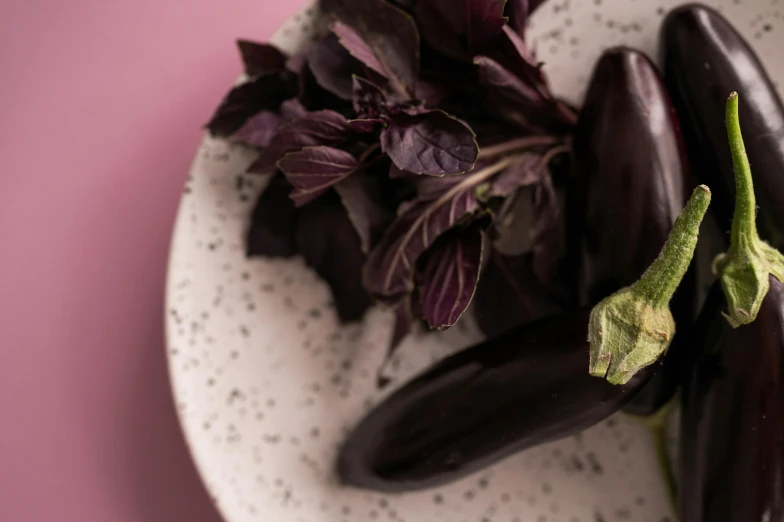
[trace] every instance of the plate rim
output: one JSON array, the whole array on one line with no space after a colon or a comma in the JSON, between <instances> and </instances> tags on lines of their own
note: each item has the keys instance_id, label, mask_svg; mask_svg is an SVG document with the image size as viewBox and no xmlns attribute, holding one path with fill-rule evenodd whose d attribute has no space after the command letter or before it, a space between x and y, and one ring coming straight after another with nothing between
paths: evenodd
<instances>
[{"instance_id":1,"label":"plate rim","mask_svg":"<svg viewBox=\"0 0 784 522\"><path fill-rule=\"evenodd\" d=\"M195 468L199 479L210 501L223 520L227 522L234 522L232 518L211 489L207 479L205 457L201 456L195 449L195 436L188 426L183 413L178 405L179 398L176 385L177 375L175 371L170 349L173 341L174 322L169 311L174 308L173 283L174 266L177 255L176 244L186 218L185 213L185 188L191 179L198 160L199 151L210 138L207 130L203 129L201 138L188 168L188 175L183 183L171 232L166 265L166 274L164 286L164 351L169 392L174 402L174 409L179 429L183 437L187 451ZM283 37L286 26L307 11L317 6L319 0L305 0L302 6L296 10L282 22L265 41L280 46L280 41ZM240 74L236 83L240 82L244 75Z\"/></svg>"}]
</instances>

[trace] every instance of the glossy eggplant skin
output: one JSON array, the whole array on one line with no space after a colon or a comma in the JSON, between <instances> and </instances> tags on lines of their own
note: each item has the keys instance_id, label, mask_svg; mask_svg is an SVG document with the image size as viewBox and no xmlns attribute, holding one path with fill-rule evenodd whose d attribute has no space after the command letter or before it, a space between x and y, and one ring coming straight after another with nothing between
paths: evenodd
<instances>
[{"instance_id":1,"label":"glossy eggplant skin","mask_svg":"<svg viewBox=\"0 0 784 522\"><path fill-rule=\"evenodd\" d=\"M573 434L598 422L619 409L644 383L650 374L646 368L625 385L616 386L587 374L589 347L587 341L588 310L581 309L518 327L495 339L473 346L442 361L402 387L370 412L351 433L339 453L337 467L340 479L347 484L372 490L395 492L421 489L451 482L526 448Z\"/></svg>"},{"instance_id":2,"label":"glossy eggplant skin","mask_svg":"<svg viewBox=\"0 0 784 522\"><path fill-rule=\"evenodd\" d=\"M593 306L604 298L639 279L661 250L676 218L683 208L691 187L688 165L678 123L662 78L654 64L643 53L627 48L614 48L605 52L596 65L574 135L573 158L574 171L568 206L572 241L569 258L573 260L580 305ZM667 354L656 364L655 375L648 384L626 407L626 411L640 415L652 414L671 398L679 385L683 367L683 351L677 335ZM681 285L671 305L679 331L688 329L693 318L696 287L693 269Z\"/></svg>"},{"instance_id":3,"label":"glossy eggplant skin","mask_svg":"<svg viewBox=\"0 0 784 522\"><path fill-rule=\"evenodd\" d=\"M701 357L688 386L684 391L680 457L680 509L682 522L784 522L784 285L771 276L770 287L756 321L733 330L721 314L726 305L719 283L713 286L694 331L694 348L698 349Z\"/></svg>"},{"instance_id":4,"label":"glossy eggplant skin","mask_svg":"<svg viewBox=\"0 0 784 522\"><path fill-rule=\"evenodd\" d=\"M784 107L769 76L750 46L720 13L708 7L692 4L675 9L665 19L661 32L661 56L666 83L683 126L685 140L695 176L711 187L713 194L711 207L722 229L729 233L734 206L735 182L725 126L725 102L730 92L737 91L739 95L741 122L747 152L754 174L755 191L759 207L758 226L761 236L779 249L784 248Z\"/></svg>"}]
</instances>

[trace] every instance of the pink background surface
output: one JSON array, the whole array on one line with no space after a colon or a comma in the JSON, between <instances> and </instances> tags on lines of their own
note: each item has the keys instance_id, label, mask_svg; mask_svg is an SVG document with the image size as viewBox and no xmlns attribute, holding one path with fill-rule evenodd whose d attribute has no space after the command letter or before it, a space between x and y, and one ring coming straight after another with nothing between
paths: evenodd
<instances>
[{"instance_id":1,"label":"pink background surface","mask_svg":"<svg viewBox=\"0 0 784 522\"><path fill-rule=\"evenodd\" d=\"M169 241L181 187L201 136L200 126L241 69L232 42L237 37L264 39L305 0L193 0L75 1L0 1L0 520L9 522L220 521L191 463L176 418L167 378L163 341L163 295Z\"/></svg>"}]
</instances>

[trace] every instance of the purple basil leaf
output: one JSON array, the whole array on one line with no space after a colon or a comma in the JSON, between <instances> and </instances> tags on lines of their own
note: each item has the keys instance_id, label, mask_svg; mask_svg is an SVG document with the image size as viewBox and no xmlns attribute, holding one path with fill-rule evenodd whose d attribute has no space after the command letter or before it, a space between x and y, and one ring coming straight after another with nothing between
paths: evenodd
<instances>
[{"instance_id":1,"label":"purple basil leaf","mask_svg":"<svg viewBox=\"0 0 784 522\"><path fill-rule=\"evenodd\" d=\"M557 195L549 174L542 176L541 182L536 187L534 198L534 208L532 229L534 260L534 271L542 282L550 282L556 275L559 260L563 252L564 243L561 214Z\"/></svg>"},{"instance_id":2,"label":"purple basil leaf","mask_svg":"<svg viewBox=\"0 0 784 522\"><path fill-rule=\"evenodd\" d=\"M279 160L277 164L288 180L295 189L290 196L299 207L325 192L328 188L344 179L353 173L359 165L356 159L348 152L327 146L310 146L298 151L289 153Z\"/></svg>"},{"instance_id":3,"label":"purple basil leaf","mask_svg":"<svg viewBox=\"0 0 784 522\"><path fill-rule=\"evenodd\" d=\"M379 119L354 119L347 122L348 125L352 131L361 134L375 134L384 124L383 120Z\"/></svg>"},{"instance_id":4,"label":"purple basil leaf","mask_svg":"<svg viewBox=\"0 0 784 522\"><path fill-rule=\"evenodd\" d=\"M528 47L521 36L508 26L505 26L499 39L498 52L493 55L503 66L511 71L539 92L541 97L549 100L553 98L551 94L541 67L534 54Z\"/></svg>"},{"instance_id":5,"label":"purple basil leaf","mask_svg":"<svg viewBox=\"0 0 784 522\"><path fill-rule=\"evenodd\" d=\"M426 107L435 107L440 105L448 95L448 89L446 85L432 81L420 78L416 86L416 99L421 100Z\"/></svg>"},{"instance_id":6,"label":"purple basil leaf","mask_svg":"<svg viewBox=\"0 0 784 522\"><path fill-rule=\"evenodd\" d=\"M277 111L281 103L294 94L295 84L294 79L289 71L265 75L232 88L224 98L206 126L212 135L219 136L229 136L241 127L250 117L263 110Z\"/></svg>"},{"instance_id":7,"label":"purple basil leaf","mask_svg":"<svg viewBox=\"0 0 784 522\"><path fill-rule=\"evenodd\" d=\"M416 17L422 29L424 38L437 49L451 57L464 59L472 54L489 46L501 31L507 20L503 13L506 0L419 0L416 9Z\"/></svg>"},{"instance_id":8,"label":"purple basil leaf","mask_svg":"<svg viewBox=\"0 0 784 522\"><path fill-rule=\"evenodd\" d=\"M236 132L232 136L233 139L251 146L262 148L267 146L272 138L277 132L278 127L281 122L281 117L274 112L263 110L246 121L244 125Z\"/></svg>"},{"instance_id":9,"label":"purple basil leaf","mask_svg":"<svg viewBox=\"0 0 784 522\"><path fill-rule=\"evenodd\" d=\"M535 154L526 154L521 161L512 165L494 177L490 183L489 190L486 197L507 197L520 187L534 184L540 182L546 173L545 165L542 164L542 157Z\"/></svg>"},{"instance_id":10,"label":"purple basil leaf","mask_svg":"<svg viewBox=\"0 0 784 522\"><path fill-rule=\"evenodd\" d=\"M563 291L555 286L542 284L533 272L531 254L511 257L502 255L495 251L491 251L487 265L481 275L472 304L472 308L478 324L483 333L489 338L494 338L508 330L526 323L562 312L568 303Z\"/></svg>"},{"instance_id":11,"label":"purple basil leaf","mask_svg":"<svg viewBox=\"0 0 784 522\"><path fill-rule=\"evenodd\" d=\"M516 256L531 252L533 248L532 224L534 219L534 201L535 187L526 187L516 191L504 199L502 205L494 214L493 227L491 232L494 249L501 254L508 256Z\"/></svg>"},{"instance_id":12,"label":"purple basil leaf","mask_svg":"<svg viewBox=\"0 0 784 522\"><path fill-rule=\"evenodd\" d=\"M520 35L524 35L527 23L529 12L529 0L508 0L506 6L506 13L509 20L507 24Z\"/></svg>"},{"instance_id":13,"label":"purple basil leaf","mask_svg":"<svg viewBox=\"0 0 784 522\"><path fill-rule=\"evenodd\" d=\"M415 8L418 0L392 0L392 3L406 10L407 11L412 12Z\"/></svg>"},{"instance_id":14,"label":"purple basil leaf","mask_svg":"<svg viewBox=\"0 0 784 522\"><path fill-rule=\"evenodd\" d=\"M376 56L371 48L353 28L339 21L335 21L331 26L331 30L337 37L340 44L356 59L385 78L390 79L390 74Z\"/></svg>"},{"instance_id":15,"label":"purple basil leaf","mask_svg":"<svg viewBox=\"0 0 784 522\"><path fill-rule=\"evenodd\" d=\"M261 43L239 39L237 43L244 66L245 72L249 77L254 77L278 71L285 68L287 57L276 47L271 44Z\"/></svg>"},{"instance_id":16,"label":"purple basil leaf","mask_svg":"<svg viewBox=\"0 0 784 522\"><path fill-rule=\"evenodd\" d=\"M362 271L366 257L361 251L359 238L338 197L334 193L329 193L297 211L297 245L306 262L330 287L338 316L343 323L361 319L368 307L372 305L372 300L362 285Z\"/></svg>"},{"instance_id":17,"label":"purple basil leaf","mask_svg":"<svg viewBox=\"0 0 784 522\"><path fill-rule=\"evenodd\" d=\"M307 51L292 55L286 62L285 66L288 70L298 75L303 73L306 67L307 63Z\"/></svg>"},{"instance_id":18,"label":"purple basil leaf","mask_svg":"<svg viewBox=\"0 0 784 522\"><path fill-rule=\"evenodd\" d=\"M527 25L528 18L544 0L507 0L506 7L506 13L509 19L508 25L520 35L523 36Z\"/></svg>"},{"instance_id":19,"label":"purple basil leaf","mask_svg":"<svg viewBox=\"0 0 784 522\"><path fill-rule=\"evenodd\" d=\"M352 99L354 111L360 119L376 119L388 112L388 105L387 98L383 91L379 86L368 80L355 76L354 75L352 89Z\"/></svg>"},{"instance_id":20,"label":"purple basil leaf","mask_svg":"<svg viewBox=\"0 0 784 522\"><path fill-rule=\"evenodd\" d=\"M478 227L472 227L440 239L428 250L424 260L424 269L419 279L423 316L431 328L443 329L454 325L469 305L474 294L482 265L483 233Z\"/></svg>"},{"instance_id":21,"label":"purple basil leaf","mask_svg":"<svg viewBox=\"0 0 784 522\"><path fill-rule=\"evenodd\" d=\"M334 187L342 202L360 238L363 252L368 252L377 243L384 231L394 218L394 211L388 207L385 198L383 180L374 170L365 170L340 181Z\"/></svg>"},{"instance_id":22,"label":"purple basil leaf","mask_svg":"<svg viewBox=\"0 0 784 522\"><path fill-rule=\"evenodd\" d=\"M478 153L478 148L473 131L463 122L438 109L413 116L401 113L391 116L387 127L382 130L380 137L382 149L400 169L415 173L437 176L462 173L471 169L476 161Z\"/></svg>"},{"instance_id":23,"label":"purple basil leaf","mask_svg":"<svg viewBox=\"0 0 784 522\"><path fill-rule=\"evenodd\" d=\"M246 242L246 252L248 257L265 256L276 258L287 258L297 254L296 239L296 209L292 200L288 197L292 187L282 175L274 175L269 184L259 197L253 212Z\"/></svg>"},{"instance_id":24,"label":"purple basil leaf","mask_svg":"<svg viewBox=\"0 0 784 522\"><path fill-rule=\"evenodd\" d=\"M316 81L322 88L344 100L350 100L352 96L352 75L359 71L355 60L344 47L340 45L336 36L332 34L328 34L323 38L313 43L307 55L308 66Z\"/></svg>"},{"instance_id":25,"label":"purple basil leaf","mask_svg":"<svg viewBox=\"0 0 784 522\"><path fill-rule=\"evenodd\" d=\"M542 5L545 1L546 0L529 0L529 15L531 14Z\"/></svg>"},{"instance_id":26,"label":"purple basil leaf","mask_svg":"<svg viewBox=\"0 0 784 522\"><path fill-rule=\"evenodd\" d=\"M290 122L301 118L305 116L307 112L307 110L302 104L300 100L296 98L291 98L283 102L280 107L280 117L286 122Z\"/></svg>"},{"instance_id":27,"label":"purple basil leaf","mask_svg":"<svg viewBox=\"0 0 784 522\"><path fill-rule=\"evenodd\" d=\"M410 179L417 178L420 176L404 170L398 168L394 163L390 163L389 174L390 179ZM434 178L437 179L442 179L440 178Z\"/></svg>"},{"instance_id":28,"label":"purple basil leaf","mask_svg":"<svg viewBox=\"0 0 784 522\"><path fill-rule=\"evenodd\" d=\"M403 10L383 0L322 0L322 5L326 12L334 14L339 20L354 29L357 34L368 46L384 71L391 84L396 90L413 95L419 71L419 34L413 18Z\"/></svg>"},{"instance_id":29,"label":"purple basil leaf","mask_svg":"<svg viewBox=\"0 0 784 522\"><path fill-rule=\"evenodd\" d=\"M450 197L443 197L433 200L418 199L402 205L395 220L387 229L379 244L372 250L365 268L365 285L372 295L385 300L398 300L404 296L410 294L414 287L413 277L416 264L420 256L445 232L470 220L480 209L472 190L468 189L458 192Z\"/></svg>"},{"instance_id":30,"label":"purple basil leaf","mask_svg":"<svg viewBox=\"0 0 784 522\"><path fill-rule=\"evenodd\" d=\"M345 117L335 111L327 110L310 112L300 118L280 127L277 134L273 137L268 146L247 171L254 173L265 173L274 172L278 161L287 153L300 150L304 147L320 145L335 146L347 140L350 134L350 130Z\"/></svg>"},{"instance_id":31,"label":"purple basil leaf","mask_svg":"<svg viewBox=\"0 0 784 522\"><path fill-rule=\"evenodd\" d=\"M433 201L438 199L446 194L450 190L464 181L464 177L458 176L430 177L418 176L413 180L416 190L417 198L424 201Z\"/></svg>"},{"instance_id":32,"label":"purple basil leaf","mask_svg":"<svg viewBox=\"0 0 784 522\"><path fill-rule=\"evenodd\" d=\"M533 107L541 110L549 108L549 100L544 99L538 90L489 57L477 56L473 59L477 69L479 82L487 88L491 100L498 96L510 105L514 106L519 105Z\"/></svg>"}]
</instances>

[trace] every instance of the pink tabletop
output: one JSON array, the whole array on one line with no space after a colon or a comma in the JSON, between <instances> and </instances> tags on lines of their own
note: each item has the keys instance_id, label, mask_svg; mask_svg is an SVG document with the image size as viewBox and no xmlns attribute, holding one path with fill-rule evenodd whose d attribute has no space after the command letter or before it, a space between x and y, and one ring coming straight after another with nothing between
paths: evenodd
<instances>
[{"instance_id":1,"label":"pink tabletop","mask_svg":"<svg viewBox=\"0 0 784 522\"><path fill-rule=\"evenodd\" d=\"M180 190L201 135L200 126L240 70L232 40L237 37L264 39L305 0L195 0L75 1L0 1L0 520L17 522L220 521L190 461L177 421L167 379L163 342L163 298L168 246Z\"/></svg>"}]
</instances>

